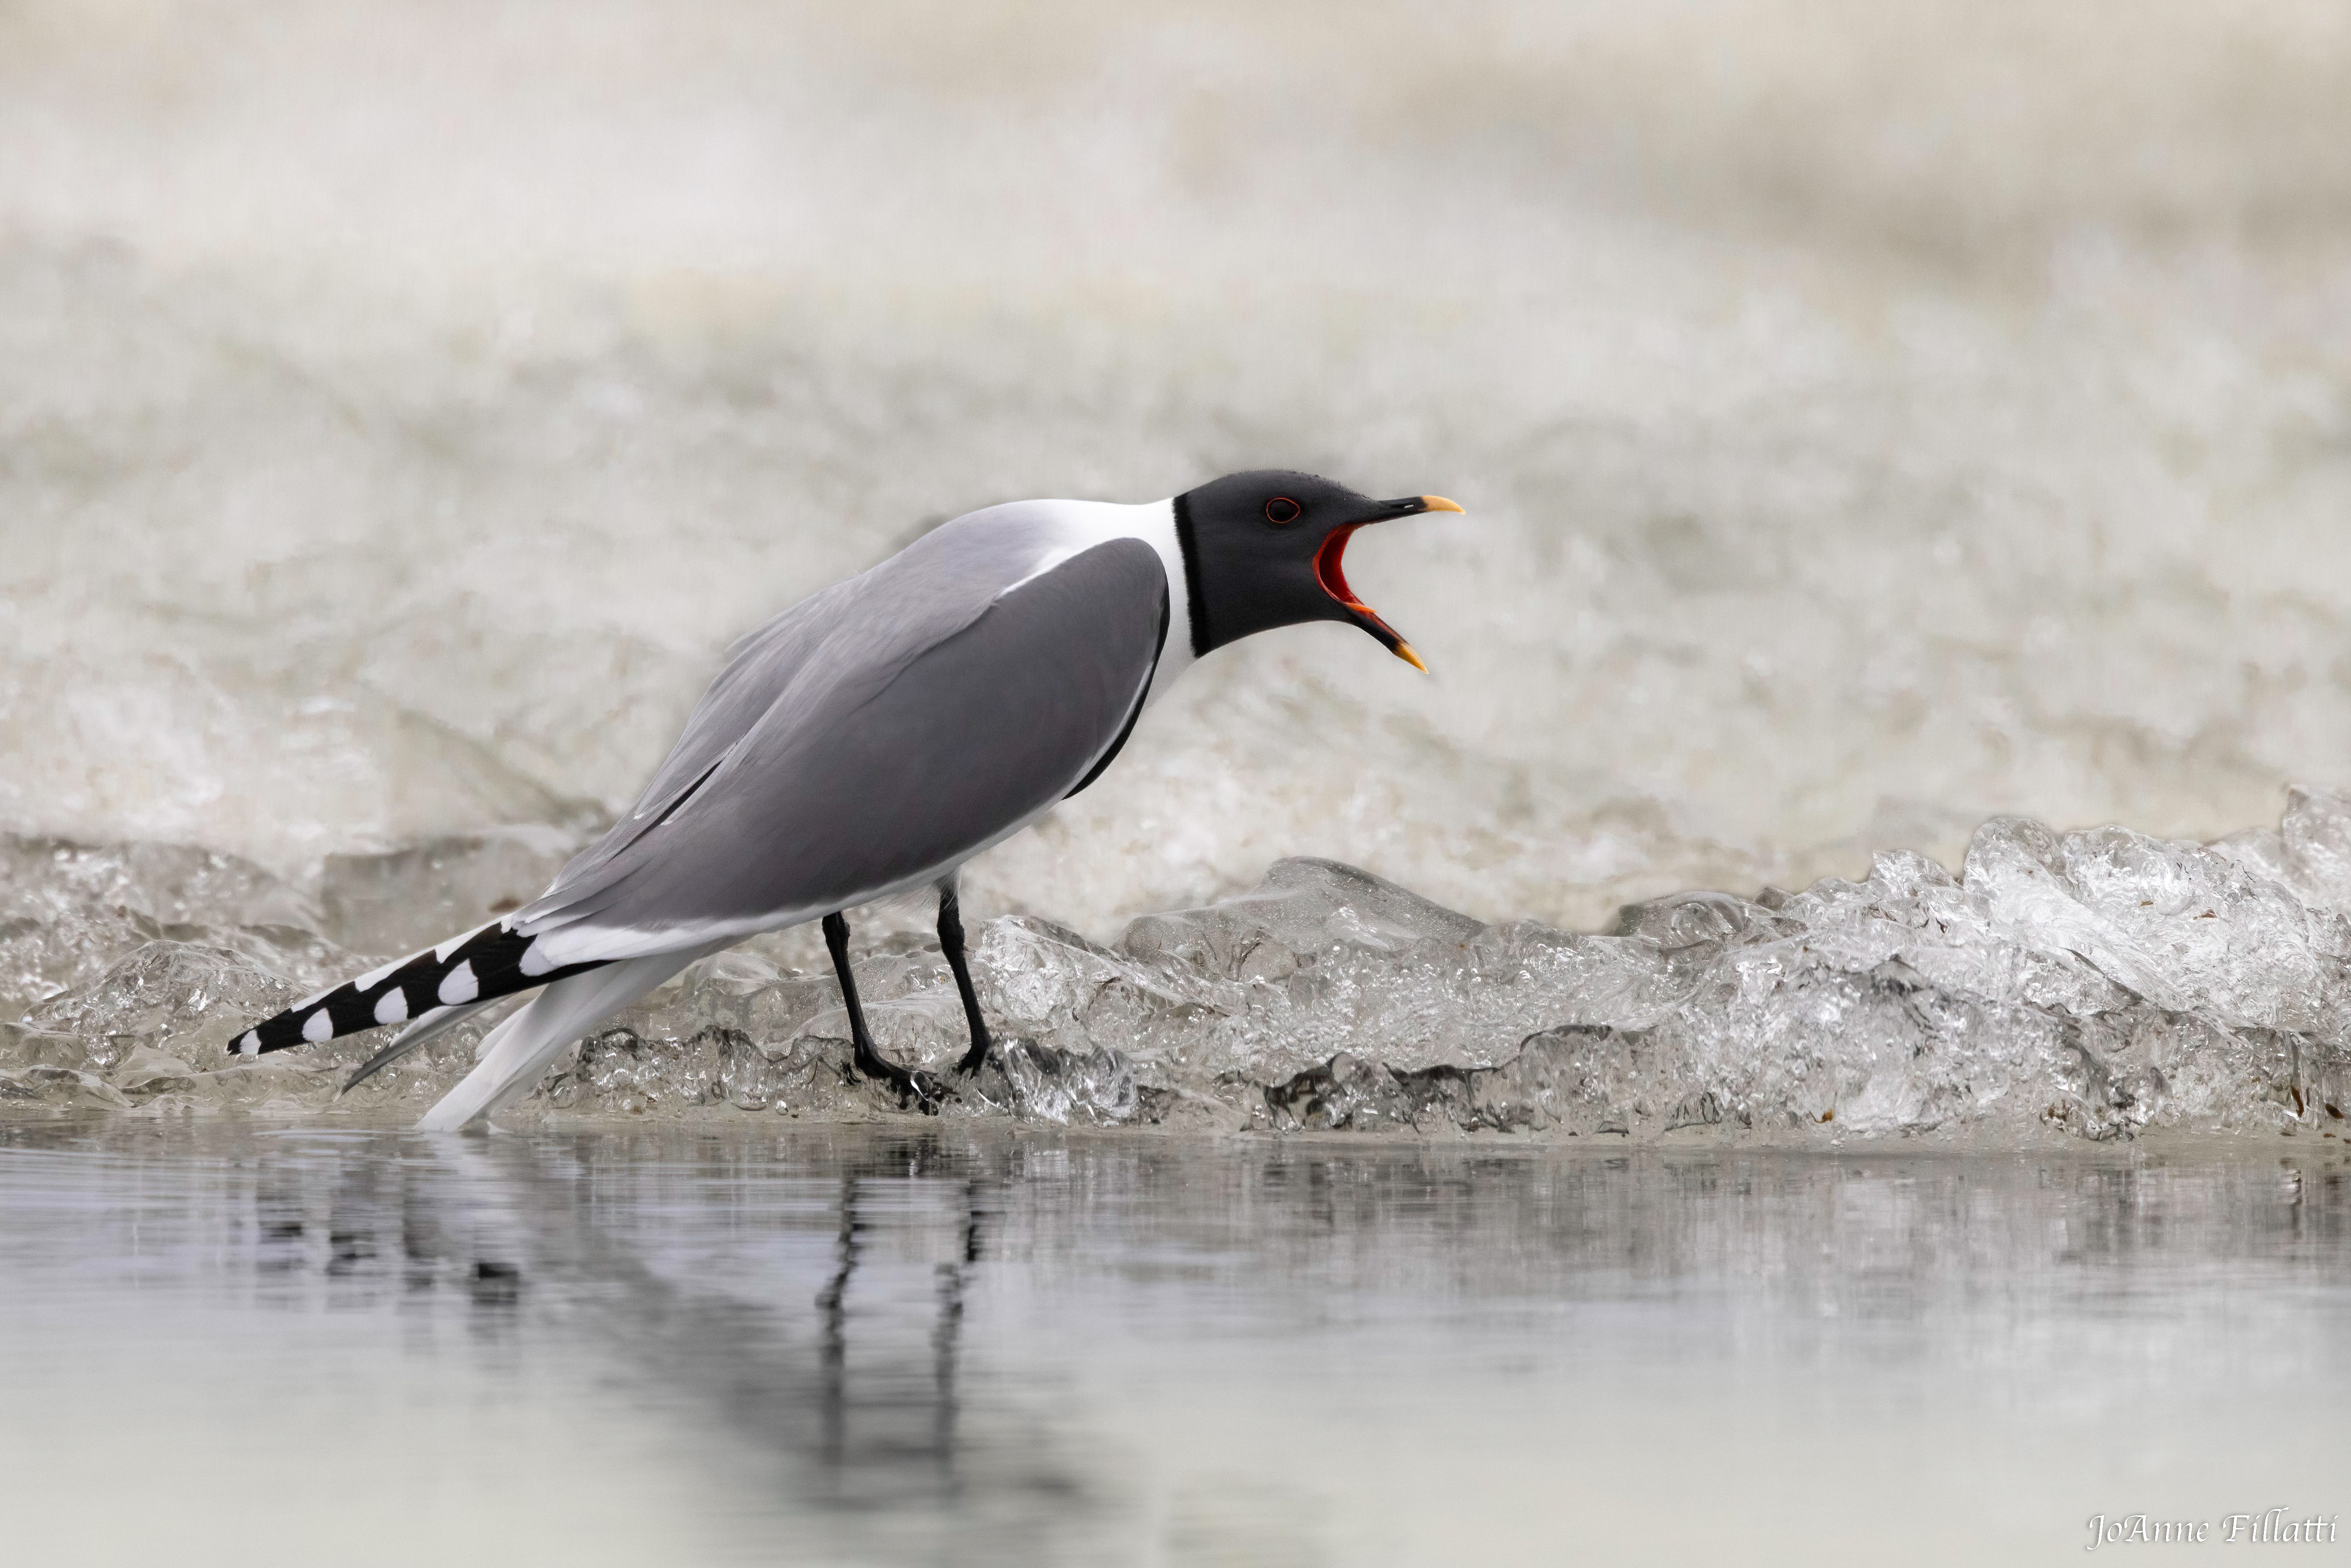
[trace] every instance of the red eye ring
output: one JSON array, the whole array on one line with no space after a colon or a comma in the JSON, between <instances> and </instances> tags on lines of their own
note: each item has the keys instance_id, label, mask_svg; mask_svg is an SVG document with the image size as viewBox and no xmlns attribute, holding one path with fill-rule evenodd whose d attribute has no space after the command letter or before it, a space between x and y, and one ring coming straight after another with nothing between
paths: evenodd
<instances>
[{"instance_id":1,"label":"red eye ring","mask_svg":"<svg viewBox=\"0 0 2351 1568\"><path fill-rule=\"evenodd\" d=\"M1288 497L1276 497L1266 503L1264 510L1267 520L1278 526L1284 526L1296 521L1302 514L1302 509L1297 502Z\"/></svg>"}]
</instances>

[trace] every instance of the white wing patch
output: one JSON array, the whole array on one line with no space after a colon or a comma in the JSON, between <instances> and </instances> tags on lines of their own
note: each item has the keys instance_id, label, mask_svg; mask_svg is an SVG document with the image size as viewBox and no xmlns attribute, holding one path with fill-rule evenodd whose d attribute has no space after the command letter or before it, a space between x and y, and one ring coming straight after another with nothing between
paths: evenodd
<instances>
[{"instance_id":1,"label":"white wing patch","mask_svg":"<svg viewBox=\"0 0 2351 1568\"><path fill-rule=\"evenodd\" d=\"M462 1005L475 1000L479 991L478 981L469 960L456 966L443 977L437 991L438 1000L445 1006Z\"/></svg>"}]
</instances>

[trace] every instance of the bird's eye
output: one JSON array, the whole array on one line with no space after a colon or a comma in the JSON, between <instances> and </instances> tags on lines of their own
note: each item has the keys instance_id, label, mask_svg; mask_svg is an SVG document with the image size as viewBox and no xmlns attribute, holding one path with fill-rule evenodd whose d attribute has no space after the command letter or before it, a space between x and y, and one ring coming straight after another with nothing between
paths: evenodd
<instances>
[{"instance_id":1,"label":"bird's eye","mask_svg":"<svg viewBox=\"0 0 2351 1568\"><path fill-rule=\"evenodd\" d=\"M1277 497L1268 501L1264 508L1266 517L1269 521L1277 525L1287 525L1298 519L1303 510L1296 501L1285 497Z\"/></svg>"}]
</instances>

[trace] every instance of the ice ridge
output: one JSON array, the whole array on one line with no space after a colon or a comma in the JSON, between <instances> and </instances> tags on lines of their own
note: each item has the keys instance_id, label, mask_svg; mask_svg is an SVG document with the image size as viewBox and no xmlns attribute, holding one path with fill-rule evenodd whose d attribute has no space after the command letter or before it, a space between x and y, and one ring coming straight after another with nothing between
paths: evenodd
<instances>
[{"instance_id":1,"label":"ice ridge","mask_svg":"<svg viewBox=\"0 0 2351 1568\"><path fill-rule=\"evenodd\" d=\"M1918 853L1879 854L1864 881L1823 880L1799 893L1686 893L1628 906L1606 934L1477 921L1344 864L1286 859L1239 896L1136 919L1107 947L1033 916L995 918L977 931L974 975L1002 1052L977 1079L959 1083L945 1114L1089 1124L1656 1139L1696 1129L1798 1141L1939 1133L2011 1139L2127 1137L2147 1129L2341 1133L2351 1087L2351 797L2297 789L2278 829L2208 843L2160 840L2115 826L2064 833L2021 818L1993 819L1976 831L1958 875ZM430 1103L462 1075L496 1009L338 1102L340 1078L379 1043L365 1035L256 1063L232 1061L227 1044L248 1020L361 966L410 914L383 894L415 877L434 919L477 918L534 872L509 833L329 869L356 887L305 892L233 857L171 847L0 840L0 1114L381 1112ZM830 975L794 968L791 944L774 940L707 959L581 1044L518 1113L858 1117L902 1113L846 1071L845 1020ZM936 946L901 936L864 952L858 971L882 1049L942 1072L963 1046L961 1008Z\"/></svg>"}]
</instances>

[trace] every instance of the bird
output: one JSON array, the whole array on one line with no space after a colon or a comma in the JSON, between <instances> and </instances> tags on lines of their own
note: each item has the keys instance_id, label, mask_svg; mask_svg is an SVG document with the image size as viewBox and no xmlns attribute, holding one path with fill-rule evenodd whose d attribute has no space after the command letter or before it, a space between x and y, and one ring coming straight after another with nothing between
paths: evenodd
<instances>
[{"instance_id":1,"label":"bird","mask_svg":"<svg viewBox=\"0 0 2351 1568\"><path fill-rule=\"evenodd\" d=\"M569 862L535 902L299 1001L235 1037L232 1050L247 1058L395 1023L406 1027L352 1075L346 1091L503 997L538 990L482 1039L472 1071L422 1117L422 1131L460 1132L525 1096L570 1044L693 963L755 935L820 919L852 1032L851 1075L888 1084L903 1106L936 1110L944 1086L881 1055L869 1034L850 963L847 911L893 895L935 890L938 937L965 1011L970 1044L953 1071L967 1076L985 1065L992 1046L967 966L956 877L963 864L1092 785L1123 750L1142 714L1192 664L1216 649L1276 628L1328 621L1354 626L1426 674L1414 648L1352 591L1342 570L1346 543L1362 528L1418 514L1464 510L1439 495L1375 500L1335 481L1290 469L1235 472L1161 501L1134 505L1062 499L1012 501L955 517L866 571L816 591L740 639L643 793L603 835Z\"/></svg>"}]
</instances>

